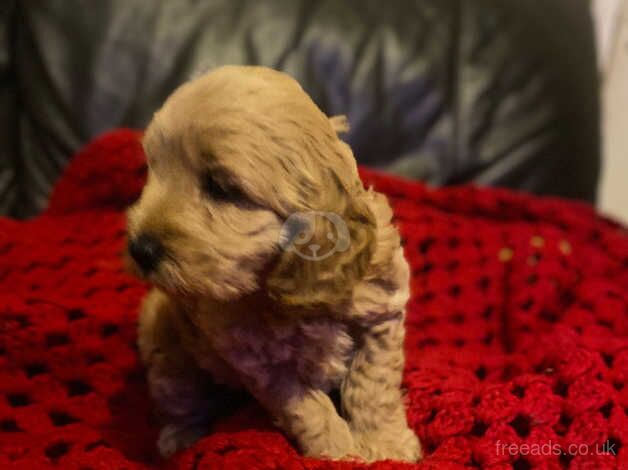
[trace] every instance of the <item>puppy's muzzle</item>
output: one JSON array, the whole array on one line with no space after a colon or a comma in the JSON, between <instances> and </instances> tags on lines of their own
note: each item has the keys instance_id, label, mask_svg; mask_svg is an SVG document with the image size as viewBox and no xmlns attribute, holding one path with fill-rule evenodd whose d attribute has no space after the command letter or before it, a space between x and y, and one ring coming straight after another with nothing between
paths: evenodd
<instances>
[{"instance_id":1,"label":"puppy's muzzle","mask_svg":"<svg viewBox=\"0 0 628 470\"><path fill-rule=\"evenodd\" d=\"M163 256L164 252L163 246L157 238L148 234L140 234L140 235L128 241L128 250L130 255L143 272L146 274L155 269Z\"/></svg>"}]
</instances>

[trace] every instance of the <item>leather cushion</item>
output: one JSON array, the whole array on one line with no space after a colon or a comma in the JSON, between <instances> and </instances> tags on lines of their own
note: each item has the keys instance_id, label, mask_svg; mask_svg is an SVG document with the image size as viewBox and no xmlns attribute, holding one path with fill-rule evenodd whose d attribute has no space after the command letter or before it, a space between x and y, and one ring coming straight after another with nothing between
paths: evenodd
<instances>
[{"instance_id":1,"label":"leather cushion","mask_svg":"<svg viewBox=\"0 0 628 470\"><path fill-rule=\"evenodd\" d=\"M347 137L360 163L438 185L472 181L482 185L502 185L535 192L594 200L598 168L597 82L590 20L586 0L506 1L474 0L390 0L383 9L381 0L240 0L152 0L108 0L88 3L82 0L51 0L44 2L14 2L8 10L12 83L19 103L9 121L16 123L10 144L19 202L4 199L0 208L11 204L13 215L30 216L45 206L50 189L75 149L94 136L118 126L144 127L169 93L188 78L222 63L264 64L294 75L327 114L347 114L353 127Z\"/></svg>"}]
</instances>

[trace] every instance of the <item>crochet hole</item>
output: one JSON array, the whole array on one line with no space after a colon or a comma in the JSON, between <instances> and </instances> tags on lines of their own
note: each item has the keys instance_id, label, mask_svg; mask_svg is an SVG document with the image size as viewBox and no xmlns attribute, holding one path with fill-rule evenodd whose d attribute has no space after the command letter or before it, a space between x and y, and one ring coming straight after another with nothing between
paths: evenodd
<instances>
[{"instance_id":1,"label":"crochet hole","mask_svg":"<svg viewBox=\"0 0 628 470\"><path fill-rule=\"evenodd\" d=\"M27 406L31 404L31 399L27 394L23 393L12 393L7 395L7 401L10 406L16 408L23 407Z\"/></svg>"},{"instance_id":2,"label":"crochet hole","mask_svg":"<svg viewBox=\"0 0 628 470\"><path fill-rule=\"evenodd\" d=\"M593 229L595 230L592 230L589 236L589 239L592 241L599 241L601 238L601 232L597 229Z\"/></svg>"},{"instance_id":3,"label":"crochet hole","mask_svg":"<svg viewBox=\"0 0 628 470\"><path fill-rule=\"evenodd\" d=\"M514 429L518 436L524 438L529 436L531 429L531 422L530 417L520 414L515 417L515 419L509 423L513 429Z\"/></svg>"},{"instance_id":4,"label":"crochet hole","mask_svg":"<svg viewBox=\"0 0 628 470\"><path fill-rule=\"evenodd\" d=\"M84 276L88 278L89 278L96 274L98 271L97 269L92 267L85 271Z\"/></svg>"},{"instance_id":5,"label":"crochet hole","mask_svg":"<svg viewBox=\"0 0 628 470\"><path fill-rule=\"evenodd\" d=\"M554 373L555 371L554 364L548 360L544 359L534 367L534 371L539 374L550 375Z\"/></svg>"},{"instance_id":6,"label":"crochet hole","mask_svg":"<svg viewBox=\"0 0 628 470\"><path fill-rule=\"evenodd\" d=\"M42 363L32 363L25 366L25 372L27 377L30 378L43 374L48 372L48 369L46 365Z\"/></svg>"},{"instance_id":7,"label":"crochet hole","mask_svg":"<svg viewBox=\"0 0 628 470\"><path fill-rule=\"evenodd\" d=\"M525 459L521 457L519 458L513 462L512 467L515 470L531 470L532 468L531 464Z\"/></svg>"},{"instance_id":8,"label":"crochet hole","mask_svg":"<svg viewBox=\"0 0 628 470\"><path fill-rule=\"evenodd\" d=\"M86 314L80 309L72 309L67 312L67 318L69 322L76 321L82 319L86 317Z\"/></svg>"},{"instance_id":9,"label":"crochet hole","mask_svg":"<svg viewBox=\"0 0 628 470\"><path fill-rule=\"evenodd\" d=\"M456 298L460 296L462 289L460 285L454 285L450 287L449 292L449 293L451 296Z\"/></svg>"},{"instance_id":10,"label":"crochet hole","mask_svg":"<svg viewBox=\"0 0 628 470\"><path fill-rule=\"evenodd\" d=\"M119 331L119 327L115 324L110 323L103 325L101 328L101 335L104 339L105 338L109 337L115 334Z\"/></svg>"},{"instance_id":11,"label":"crochet hole","mask_svg":"<svg viewBox=\"0 0 628 470\"><path fill-rule=\"evenodd\" d=\"M573 304L575 300L574 293L570 291L563 291L560 296L560 301L563 305L568 306Z\"/></svg>"},{"instance_id":12,"label":"crochet hole","mask_svg":"<svg viewBox=\"0 0 628 470\"><path fill-rule=\"evenodd\" d=\"M562 397L567 397L569 388L569 384L559 380L556 384L553 390L554 394L555 394Z\"/></svg>"},{"instance_id":13,"label":"crochet hole","mask_svg":"<svg viewBox=\"0 0 628 470\"><path fill-rule=\"evenodd\" d=\"M555 323L559 320L559 316L556 313L545 310L540 313L541 320L542 319L550 323Z\"/></svg>"},{"instance_id":14,"label":"crochet hole","mask_svg":"<svg viewBox=\"0 0 628 470\"><path fill-rule=\"evenodd\" d=\"M99 354L91 354L93 355L88 355L86 359L86 364L91 365L104 362L105 359L103 355Z\"/></svg>"},{"instance_id":15,"label":"crochet hole","mask_svg":"<svg viewBox=\"0 0 628 470\"><path fill-rule=\"evenodd\" d=\"M542 259L542 255L538 253L534 253L527 258L527 261L528 265L533 266L537 265L541 260Z\"/></svg>"},{"instance_id":16,"label":"crochet hole","mask_svg":"<svg viewBox=\"0 0 628 470\"><path fill-rule=\"evenodd\" d=\"M4 432L8 433L15 432L20 432L22 431L15 420L13 419L2 419L4 420L0 420L0 432Z\"/></svg>"},{"instance_id":17,"label":"crochet hole","mask_svg":"<svg viewBox=\"0 0 628 470\"><path fill-rule=\"evenodd\" d=\"M490 278L486 276L482 276L478 282L478 288L484 292L485 292L489 289L490 285Z\"/></svg>"},{"instance_id":18,"label":"crochet hole","mask_svg":"<svg viewBox=\"0 0 628 470\"><path fill-rule=\"evenodd\" d=\"M560 436L564 436L571 425L573 418L569 415L565 413L561 413L558 423L555 430L556 434Z\"/></svg>"},{"instance_id":19,"label":"crochet hole","mask_svg":"<svg viewBox=\"0 0 628 470\"><path fill-rule=\"evenodd\" d=\"M424 444L424 454L427 455L433 454L438 448L438 443L436 443L430 440L425 440L427 441L421 444Z\"/></svg>"},{"instance_id":20,"label":"crochet hole","mask_svg":"<svg viewBox=\"0 0 628 470\"><path fill-rule=\"evenodd\" d=\"M614 356L610 354L605 353L601 353L601 354L603 361L608 368L611 369L613 366L614 360Z\"/></svg>"},{"instance_id":21,"label":"crochet hole","mask_svg":"<svg viewBox=\"0 0 628 470\"><path fill-rule=\"evenodd\" d=\"M67 390L69 396L82 396L87 394L93 391L92 386L83 381L77 380L73 380L66 383Z\"/></svg>"},{"instance_id":22,"label":"crochet hole","mask_svg":"<svg viewBox=\"0 0 628 470\"><path fill-rule=\"evenodd\" d=\"M96 293L97 293L99 289L94 287L90 287L84 291L83 294L86 297L91 297Z\"/></svg>"},{"instance_id":23,"label":"crochet hole","mask_svg":"<svg viewBox=\"0 0 628 470\"><path fill-rule=\"evenodd\" d=\"M524 311L528 311L532 308L534 304L534 300L532 298L528 298L521 306L521 307Z\"/></svg>"},{"instance_id":24,"label":"crochet hole","mask_svg":"<svg viewBox=\"0 0 628 470\"><path fill-rule=\"evenodd\" d=\"M53 461L56 461L68 452L70 447L68 443L64 441L60 441L47 447L45 451L46 456Z\"/></svg>"},{"instance_id":25,"label":"crochet hole","mask_svg":"<svg viewBox=\"0 0 628 470\"><path fill-rule=\"evenodd\" d=\"M420 348L431 347L439 346L440 342L438 339L433 338L427 338L420 341L417 346Z\"/></svg>"},{"instance_id":26,"label":"crochet hole","mask_svg":"<svg viewBox=\"0 0 628 470\"><path fill-rule=\"evenodd\" d=\"M453 237L448 240L448 247L453 250L454 249L458 248L459 244L460 246L460 241L457 237Z\"/></svg>"},{"instance_id":27,"label":"crochet hole","mask_svg":"<svg viewBox=\"0 0 628 470\"><path fill-rule=\"evenodd\" d=\"M623 299L621 295L614 291L608 290L605 292L605 296L611 299L620 300L618 301L623 301Z\"/></svg>"},{"instance_id":28,"label":"crochet hole","mask_svg":"<svg viewBox=\"0 0 628 470\"><path fill-rule=\"evenodd\" d=\"M429 414L425 420L425 424L428 425L433 422L438 412L435 408L432 408Z\"/></svg>"},{"instance_id":29,"label":"crochet hole","mask_svg":"<svg viewBox=\"0 0 628 470\"><path fill-rule=\"evenodd\" d=\"M51 333L46 336L46 344L47 348L52 348L69 344L70 342L68 335L60 332Z\"/></svg>"},{"instance_id":30,"label":"crochet hole","mask_svg":"<svg viewBox=\"0 0 628 470\"><path fill-rule=\"evenodd\" d=\"M433 269L433 264L429 262L427 262L418 270L417 270L416 274L426 274L430 273Z\"/></svg>"},{"instance_id":31,"label":"crochet hole","mask_svg":"<svg viewBox=\"0 0 628 470\"><path fill-rule=\"evenodd\" d=\"M603 418L609 419L614 405L612 401L609 401L599 409L600 413L605 417Z\"/></svg>"},{"instance_id":32,"label":"crochet hole","mask_svg":"<svg viewBox=\"0 0 628 470\"><path fill-rule=\"evenodd\" d=\"M418 249L419 247L419 252L423 255L425 255L433 244L435 243L435 239L433 238L426 238L419 244Z\"/></svg>"},{"instance_id":33,"label":"crochet hole","mask_svg":"<svg viewBox=\"0 0 628 470\"><path fill-rule=\"evenodd\" d=\"M72 258L68 255L64 255L55 263L51 266L55 269L61 269L66 266L67 263L71 261Z\"/></svg>"},{"instance_id":34,"label":"crochet hole","mask_svg":"<svg viewBox=\"0 0 628 470\"><path fill-rule=\"evenodd\" d=\"M482 381L483 380L486 378L487 372L486 368L484 366L480 366L475 370L475 374L478 379Z\"/></svg>"},{"instance_id":35,"label":"crochet hole","mask_svg":"<svg viewBox=\"0 0 628 470\"><path fill-rule=\"evenodd\" d=\"M481 463L478 461L474 455L473 454L467 464L469 467L474 468L481 468L483 467Z\"/></svg>"},{"instance_id":36,"label":"crochet hole","mask_svg":"<svg viewBox=\"0 0 628 470\"><path fill-rule=\"evenodd\" d=\"M41 265L40 261L38 260L31 260L33 261L29 261L23 269L25 271L29 271L40 267Z\"/></svg>"},{"instance_id":37,"label":"crochet hole","mask_svg":"<svg viewBox=\"0 0 628 470\"><path fill-rule=\"evenodd\" d=\"M110 444L106 441L102 439L97 441L96 441L86 444L84 448L85 451L89 452L100 447L111 448Z\"/></svg>"},{"instance_id":38,"label":"crochet hole","mask_svg":"<svg viewBox=\"0 0 628 470\"><path fill-rule=\"evenodd\" d=\"M72 416L65 412L61 411L52 411L48 414L54 426L58 427L62 427L68 425L78 422L78 420Z\"/></svg>"},{"instance_id":39,"label":"crochet hole","mask_svg":"<svg viewBox=\"0 0 628 470\"><path fill-rule=\"evenodd\" d=\"M487 306L484 310L482 314L482 317L487 320L491 318L493 314L493 307L491 306Z\"/></svg>"},{"instance_id":40,"label":"crochet hole","mask_svg":"<svg viewBox=\"0 0 628 470\"><path fill-rule=\"evenodd\" d=\"M216 454L223 456L231 452L237 451L238 449L237 447L231 444L226 444L225 446L216 450Z\"/></svg>"},{"instance_id":41,"label":"crochet hole","mask_svg":"<svg viewBox=\"0 0 628 470\"><path fill-rule=\"evenodd\" d=\"M570 454L563 451L559 457L559 464L564 468L569 468L570 464L574 457L574 456Z\"/></svg>"},{"instance_id":42,"label":"crochet hole","mask_svg":"<svg viewBox=\"0 0 628 470\"><path fill-rule=\"evenodd\" d=\"M26 315L6 315L5 318L8 324L14 323L20 328L26 328L32 325L30 323Z\"/></svg>"},{"instance_id":43,"label":"crochet hole","mask_svg":"<svg viewBox=\"0 0 628 470\"><path fill-rule=\"evenodd\" d=\"M480 437L484 436L489 426L485 423L481 421L476 421L473 426L471 430L471 433L473 436Z\"/></svg>"},{"instance_id":44,"label":"crochet hole","mask_svg":"<svg viewBox=\"0 0 628 470\"><path fill-rule=\"evenodd\" d=\"M511 392L513 395L521 399L522 398L525 396L525 388L519 385L515 385L512 389Z\"/></svg>"}]
</instances>

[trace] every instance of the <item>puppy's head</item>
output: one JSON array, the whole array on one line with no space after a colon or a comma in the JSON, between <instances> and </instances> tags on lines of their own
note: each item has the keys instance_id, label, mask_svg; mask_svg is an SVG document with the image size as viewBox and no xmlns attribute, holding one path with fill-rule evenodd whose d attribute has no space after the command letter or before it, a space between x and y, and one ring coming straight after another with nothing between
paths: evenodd
<instances>
[{"instance_id":1,"label":"puppy's head","mask_svg":"<svg viewBox=\"0 0 628 470\"><path fill-rule=\"evenodd\" d=\"M167 291L183 294L206 296L222 301L231 300L264 288L275 299L290 305L310 305L341 302L347 299L355 282L364 274L374 247L374 219L364 200L365 191L359 179L354 159L348 146L339 140L334 129L339 121L328 119L302 90L298 83L284 74L260 67L223 67L181 86L155 115L145 134L143 143L149 167L148 180L140 199L128 212L129 252L142 276Z\"/></svg>"}]
</instances>

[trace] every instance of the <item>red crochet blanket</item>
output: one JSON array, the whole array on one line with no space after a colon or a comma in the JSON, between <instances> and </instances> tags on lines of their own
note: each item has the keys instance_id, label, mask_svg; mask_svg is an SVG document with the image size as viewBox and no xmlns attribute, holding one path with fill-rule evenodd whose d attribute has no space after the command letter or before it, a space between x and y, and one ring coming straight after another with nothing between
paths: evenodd
<instances>
[{"instance_id":1,"label":"red crochet blanket","mask_svg":"<svg viewBox=\"0 0 628 470\"><path fill-rule=\"evenodd\" d=\"M542 199L503 190L464 187L434 190L417 183L363 171L363 179L390 197L412 269L412 297L408 306L405 381L409 422L421 438L427 454L421 469L593 469L628 468L628 311L628 234L623 228L599 217L586 205L554 199ZM365 465L303 459L254 402L217 424L213 433L169 462L160 462L153 451L157 432L135 346L137 306L147 287L124 273L120 256L124 244L125 224L123 208L138 196L146 171L137 133L122 129L96 140L77 155L55 190L48 211L26 223L0 218L0 468L125 469L164 467L180 469L297 469L361 468ZM382 469L405 467L397 462L379 462L372 467Z\"/></svg>"}]
</instances>

